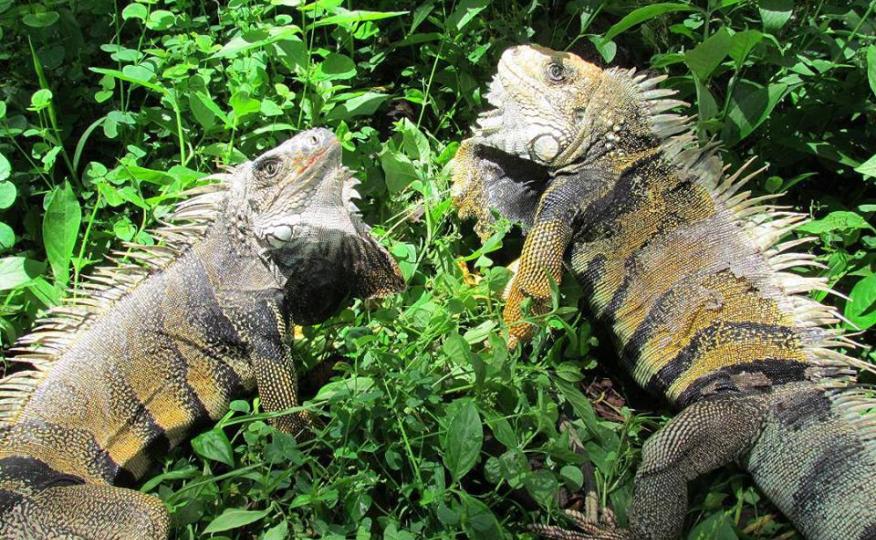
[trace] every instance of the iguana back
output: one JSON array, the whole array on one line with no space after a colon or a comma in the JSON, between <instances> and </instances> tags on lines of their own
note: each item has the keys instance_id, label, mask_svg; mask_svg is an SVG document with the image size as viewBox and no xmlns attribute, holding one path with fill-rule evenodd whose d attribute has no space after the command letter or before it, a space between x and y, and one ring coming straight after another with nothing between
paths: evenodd
<instances>
[{"instance_id":1,"label":"iguana back","mask_svg":"<svg viewBox=\"0 0 876 540\"><path fill-rule=\"evenodd\" d=\"M748 173L727 174L712 144L700 148L685 117L667 112L683 103L669 98L675 92L656 88L662 78L635 74L635 70L599 69L574 55L523 45L504 52L487 100L498 109L482 115L473 137L462 144L456 161L454 194L461 215L478 217L480 232L488 230L491 208L521 221L527 229L519 270L513 280L504 314L513 343L530 338L534 327L521 319L521 303L531 297L533 313L545 313L550 305L550 283L561 280L564 255L584 288L594 312L611 326L624 364L642 386L667 399L683 411L646 443L636 482L630 532L578 519L585 532L601 538L674 538L681 533L687 506L687 481L733 460L742 461L760 486L808 538L873 538L876 534L876 453L874 420L858 413L876 405L866 391L855 386L856 368L873 368L836 350L857 345L832 326L841 320L836 311L805 296L811 289L829 290L824 280L787 271L792 267L817 266L813 256L791 250L809 239L782 241L782 237L806 218L743 191ZM591 537L553 528L541 528L546 535L567 539Z\"/></svg>"},{"instance_id":2,"label":"iguana back","mask_svg":"<svg viewBox=\"0 0 876 540\"><path fill-rule=\"evenodd\" d=\"M0 385L0 537L74 536L100 538L165 537L169 522L161 500L113 485L129 485L147 471L153 457L182 442L196 425L223 416L231 399L258 389L266 410L279 411L296 405L296 381L285 331L291 319L312 321L331 313L347 296L385 294L403 286L393 260L371 237L352 210L353 184L349 173L339 165L340 147L333 135L324 129L303 133L228 174L216 177L217 183L198 189L154 235L164 243L159 247L131 246L129 252L117 254L137 262L98 270L65 306L57 308L17 345L18 360L33 367L8 376ZM294 432L303 428L300 416L278 417L277 427ZM333 275L312 275L313 269L326 266L325 258L336 267ZM322 305L313 305L318 294Z\"/></svg>"}]
</instances>

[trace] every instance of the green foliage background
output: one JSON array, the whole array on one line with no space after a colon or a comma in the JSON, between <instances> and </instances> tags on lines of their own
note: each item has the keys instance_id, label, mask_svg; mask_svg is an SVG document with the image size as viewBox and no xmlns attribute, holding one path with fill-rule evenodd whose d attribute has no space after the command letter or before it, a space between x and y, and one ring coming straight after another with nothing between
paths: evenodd
<instances>
[{"instance_id":1,"label":"green foliage background","mask_svg":"<svg viewBox=\"0 0 876 540\"><path fill-rule=\"evenodd\" d=\"M872 2L833 0L690 1L664 2L458 0L400 1L293 0L212 2L0 0L0 327L4 348L22 334L40 312L62 300L66 289L122 241L152 244L148 229L172 208L180 193L218 166L242 162L309 126L330 126L344 143L346 161L363 181L364 214L404 270L410 289L375 306L354 305L323 325L307 329L296 345L306 367L334 361L333 379L306 404L323 422L312 438L298 442L267 427L257 401L235 401L227 417L161 462L141 489L160 495L172 510L178 537L453 538L497 538L521 535L529 523L558 519L560 505L579 504L581 487L591 470L601 501L614 507L623 522L641 442L664 422L670 411L640 393L614 366L614 351L577 307L580 294L567 279L544 331L524 353L505 353L500 294L510 274L502 267L519 253L520 233L506 226L482 247L449 206L447 164L483 103L482 94L504 47L529 41L578 53L594 63L648 68L671 75L666 83L694 105L700 137L722 141L726 162L737 165L753 156L769 168L753 185L757 193L789 192L782 200L817 218L796 234L820 236L821 271L847 298L826 298L862 330L876 323L872 184L876 175L876 43ZM789 538L797 534L740 471L724 470L694 483L689 525L690 538Z\"/></svg>"}]
</instances>

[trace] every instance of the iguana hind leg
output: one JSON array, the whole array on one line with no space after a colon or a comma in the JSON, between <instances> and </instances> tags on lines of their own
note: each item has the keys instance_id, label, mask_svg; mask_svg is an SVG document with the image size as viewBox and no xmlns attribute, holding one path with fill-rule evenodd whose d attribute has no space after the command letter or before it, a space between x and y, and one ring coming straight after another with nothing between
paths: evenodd
<instances>
[{"instance_id":1,"label":"iguana hind leg","mask_svg":"<svg viewBox=\"0 0 876 540\"><path fill-rule=\"evenodd\" d=\"M33 495L23 496L20 501L0 516L0 537L10 539L51 539L58 538L75 539L162 540L167 538L170 526L169 516L161 499L132 490L105 485L89 484L78 484L46 488Z\"/></svg>"},{"instance_id":2,"label":"iguana hind leg","mask_svg":"<svg viewBox=\"0 0 876 540\"><path fill-rule=\"evenodd\" d=\"M688 506L687 483L699 476L731 462L747 453L761 433L766 409L766 400L758 396L720 398L697 402L687 408L646 441L643 450L643 461L636 475L634 497L629 511L630 527L628 531L617 529L610 518L593 523L578 515L571 515L582 532L565 530L557 527L539 526L535 531L549 538L568 540L587 539L645 539L652 540L675 539L681 535Z\"/></svg>"}]
</instances>

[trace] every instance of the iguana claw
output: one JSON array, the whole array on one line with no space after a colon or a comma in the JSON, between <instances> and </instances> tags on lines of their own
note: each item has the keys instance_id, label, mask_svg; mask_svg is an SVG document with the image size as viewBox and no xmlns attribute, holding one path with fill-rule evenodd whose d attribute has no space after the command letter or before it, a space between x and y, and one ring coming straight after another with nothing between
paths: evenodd
<instances>
[{"instance_id":1,"label":"iguana claw","mask_svg":"<svg viewBox=\"0 0 876 540\"><path fill-rule=\"evenodd\" d=\"M528 528L542 537L557 540L634 540L629 530L619 528L613 513L610 509L604 508L598 521L594 522L582 513L575 510L565 510L565 514L573 521L578 530L540 524L533 525Z\"/></svg>"}]
</instances>

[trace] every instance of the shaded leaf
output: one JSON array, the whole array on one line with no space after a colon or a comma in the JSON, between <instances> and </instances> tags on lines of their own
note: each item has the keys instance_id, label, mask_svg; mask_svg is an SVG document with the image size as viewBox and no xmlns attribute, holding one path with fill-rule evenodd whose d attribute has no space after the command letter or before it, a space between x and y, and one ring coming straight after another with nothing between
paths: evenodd
<instances>
[{"instance_id":1,"label":"shaded leaf","mask_svg":"<svg viewBox=\"0 0 876 540\"><path fill-rule=\"evenodd\" d=\"M637 25L667 13L683 11L694 11L697 9L687 4L665 2L653 4L641 7L634 10L625 16L618 22L609 28L609 30L601 37L604 42L610 41L623 32Z\"/></svg>"},{"instance_id":2,"label":"shaded leaf","mask_svg":"<svg viewBox=\"0 0 876 540\"><path fill-rule=\"evenodd\" d=\"M876 274L872 274L859 280L852 289L849 295L849 300L846 304L844 310L844 316L852 322L859 330L866 330L876 324Z\"/></svg>"},{"instance_id":3,"label":"shaded leaf","mask_svg":"<svg viewBox=\"0 0 876 540\"><path fill-rule=\"evenodd\" d=\"M234 459L231 445L229 440L225 433L220 429L216 428L203 433L195 437L191 440L191 445L196 454L204 458L222 463L231 467L234 467Z\"/></svg>"},{"instance_id":4,"label":"shaded leaf","mask_svg":"<svg viewBox=\"0 0 876 540\"><path fill-rule=\"evenodd\" d=\"M705 81L724 59L730 51L732 40L730 35L726 28L722 27L711 36L699 44L692 50L685 55L685 61L692 71L700 81Z\"/></svg>"},{"instance_id":5,"label":"shaded leaf","mask_svg":"<svg viewBox=\"0 0 876 540\"><path fill-rule=\"evenodd\" d=\"M483 442L483 427L480 416L472 399L464 398L453 403L449 408L449 413L446 419L446 432L442 440L443 462L456 481L466 474L477 462Z\"/></svg>"}]
</instances>

